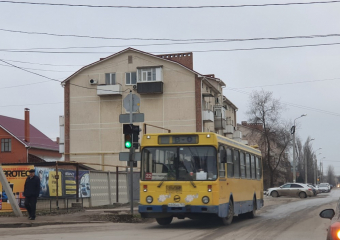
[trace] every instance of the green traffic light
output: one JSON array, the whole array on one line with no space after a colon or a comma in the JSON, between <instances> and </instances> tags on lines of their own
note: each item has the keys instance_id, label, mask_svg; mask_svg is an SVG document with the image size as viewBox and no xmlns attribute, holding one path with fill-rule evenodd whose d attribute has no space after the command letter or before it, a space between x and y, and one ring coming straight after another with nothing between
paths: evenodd
<instances>
[{"instance_id":1,"label":"green traffic light","mask_svg":"<svg viewBox=\"0 0 340 240\"><path fill-rule=\"evenodd\" d=\"M126 149L127 148L131 148L132 145L130 141L126 141L125 144Z\"/></svg>"}]
</instances>

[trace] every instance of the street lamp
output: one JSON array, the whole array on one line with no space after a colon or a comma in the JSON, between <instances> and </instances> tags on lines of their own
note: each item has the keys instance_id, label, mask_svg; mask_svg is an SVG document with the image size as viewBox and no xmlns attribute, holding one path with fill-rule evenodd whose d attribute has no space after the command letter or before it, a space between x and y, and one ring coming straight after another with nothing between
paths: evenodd
<instances>
[{"instance_id":1,"label":"street lamp","mask_svg":"<svg viewBox=\"0 0 340 240\"><path fill-rule=\"evenodd\" d=\"M304 157L305 161L305 182L307 185L307 157ZM311 141L315 140L316 139L312 138L307 142L307 147Z\"/></svg>"},{"instance_id":2,"label":"street lamp","mask_svg":"<svg viewBox=\"0 0 340 240\"><path fill-rule=\"evenodd\" d=\"M291 129L291 134L293 134L293 180L294 184L296 181L296 151L295 140L296 142L295 137L295 133L296 123L295 125L296 120L302 117L307 116L307 114L302 114L302 115L294 120L294 124Z\"/></svg>"},{"instance_id":3,"label":"street lamp","mask_svg":"<svg viewBox=\"0 0 340 240\"><path fill-rule=\"evenodd\" d=\"M319 148L314 151L312 156L315 155L315 159L314 170L314 183L316 186L317 182L317 156L323 153L318 153L316 156L316 152L322 149L323 148Z\"/></svg>"}]
</instances>

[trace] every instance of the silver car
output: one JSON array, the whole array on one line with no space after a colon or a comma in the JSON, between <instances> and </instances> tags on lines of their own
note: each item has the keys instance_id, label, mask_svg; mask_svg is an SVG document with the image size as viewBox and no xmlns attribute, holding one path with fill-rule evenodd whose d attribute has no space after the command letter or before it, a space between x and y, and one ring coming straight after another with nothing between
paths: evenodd
<instances>
[{"instance_id":1,"label":"silver car","mask_svg":"<svg viewBox=\"0 0 340 240\"><path fill-rule=\"evenodd\" d=\"M268 196L277 197L284 196L288 196L304 198L310 197L314 196L313 189L307 185L306 184L296 183L288 183L276 188L272 188L268 189L267 194Z\"/></svg>"}]
</instances>

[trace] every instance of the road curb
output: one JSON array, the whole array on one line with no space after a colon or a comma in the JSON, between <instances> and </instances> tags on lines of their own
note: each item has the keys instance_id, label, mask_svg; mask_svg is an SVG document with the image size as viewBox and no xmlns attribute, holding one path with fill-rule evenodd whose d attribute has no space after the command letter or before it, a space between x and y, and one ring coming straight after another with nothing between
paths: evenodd
<instances>
[{"instance_id":1,"label":"road curb","mask_svg":"<svg viewBox=\"0 0 340 240\"><path fill-rule=\"evenodd\" d=\"M76 224L95 223L108 223L108 221L69 221L65 222L59 221L61 222L28 222L22 223L24 222L18 223L12 223L0 224L0 228L20 228L31 227L35 227L51 225L59 225L72 224Z\"/></svg>"}]
</instances>

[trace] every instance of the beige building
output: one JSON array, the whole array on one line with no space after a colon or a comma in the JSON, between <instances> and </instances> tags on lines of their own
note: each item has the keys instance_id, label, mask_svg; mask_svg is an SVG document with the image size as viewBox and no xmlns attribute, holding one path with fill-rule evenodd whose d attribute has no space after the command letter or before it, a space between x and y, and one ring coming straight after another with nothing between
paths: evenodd
<instances>
[{"instance_id":1,"label":"beige building","mask_svg":"<svg viewBox=\"0 0 340 240\"><path fill-rule=\"evenodd\" d=\"M193 53L183 53L160 55L155 55L129 48L88 65L82 68L69 77L63 82L65 101L65 114L63 120L64 148L65 160L99 164L96 168L104 170L103 164L126 166L126 162L119 162L118 153L126 150L123 145L122 125L119 121L119 115L126 113L123 104L123 100L131 91L140 97L140 107L138 111L145 114L145 123L171 130L171 132L200 132L204 131L217 132L224 135L233 133L236 126L236 106L223 96L222 89L226 85L223 81L211 75L203 75L193 70ZM160 129L148 126L146 132L167 132ZM144 123L135 123L142 127Z\"/></svg>"}]
</instances>

